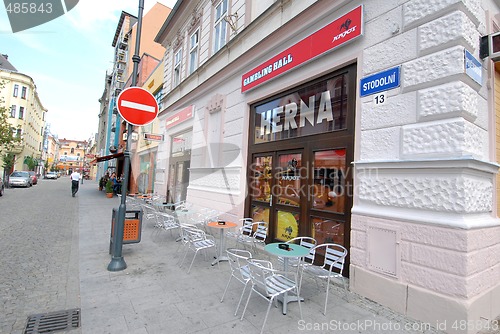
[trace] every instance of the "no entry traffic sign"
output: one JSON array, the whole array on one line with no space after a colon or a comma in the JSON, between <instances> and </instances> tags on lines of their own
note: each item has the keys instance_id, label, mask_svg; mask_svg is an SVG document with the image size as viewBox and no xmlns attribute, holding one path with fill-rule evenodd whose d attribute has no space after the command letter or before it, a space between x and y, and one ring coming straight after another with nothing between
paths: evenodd
<instances>
[{"instance_id":1,"label":"no entry traffic sign","mask_svg":"<svg viewBox=\"0 0 500 334\"><path fill-rule=\"evenodd\" d=\"M152 94L143 88L137 87L129 87L121 92L117 100L117 109L122 118L129 123L138 126L142 126L150 123L158 116L158 105L156 100Z\"/></svg>"}]
</instances>

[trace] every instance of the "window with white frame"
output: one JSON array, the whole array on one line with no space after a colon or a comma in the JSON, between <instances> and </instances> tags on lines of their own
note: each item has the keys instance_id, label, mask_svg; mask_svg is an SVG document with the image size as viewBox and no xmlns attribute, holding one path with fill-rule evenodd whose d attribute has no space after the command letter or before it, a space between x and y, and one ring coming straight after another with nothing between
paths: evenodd
<instances>
[{"instance_id":1,"label":"window with white frame","mask_svg":"<svg viewBox=\"0 0 500 334\"><path fill-rule=\"evenodd\" d=\"M19 110L19 114L18 118L21 119L25 118L24 117L24 107L20 106Z\"/></svg>"},{"instance_id":2,"label":"window with white frame","mask_svg":"<svg viewBox=\"0 0 500 334\"><path fill-rule=\"evenodd\" d=\"M15 118L16 114L16 109L17 109L16 105L12 105L10 111L10 117Z\"/></svg>"},{"instance_id":3,"label":"window with white frame","mask_svg":"<svg viewBox=\"0 0 500 334\"><path fill-rule=\"evenodd\" d=\"M26 99L27 91L27 87L22 86L24 87L22 87L21 97L22 99Z\"/></svg>"},{"instance_id":4,"label":"window with white frame","mask_svg":"<svg viewBox=\"0 0 500 334\"><path fill-rule=\"evenodd\" d=\"M175 53L174 60L174 72L173 85L176 86L180 84L181 75L182 55L182 49L180 49Z\"/></svg>"},{"instance_id":5,"label":"window with white frame","mask_svg":"<svg viewBox=\"0 0 500 334\"><path fill-rule=\"evenodd\" d=\"M17 84L14 85L13 97L18 97L19 91L19 85Z\"/></svg>"},{"instance_id":6,"label":"window with white frame","mask_svg":"<svg viewBox=\"0 0 500 334\"><path fill-rule=\"evenodd\" d=\"M215 7L214 33L214 53L221 49L226 43L227 29L227 22L225 19L227 15L227 8L228 0L221 0Z\"/></svg>"},{"instance_id":7,"label":"window with white frame","mask_svg":"<svg viewBox=\"0 0 500 334\"><path fill-rule=\"evenodd\" d=\"M199 30L197 30L191 35L190 39L189 58L189 74L191 74L197 69L198 65L198 57L199 37Z\"/></svg>"}]
</instances>

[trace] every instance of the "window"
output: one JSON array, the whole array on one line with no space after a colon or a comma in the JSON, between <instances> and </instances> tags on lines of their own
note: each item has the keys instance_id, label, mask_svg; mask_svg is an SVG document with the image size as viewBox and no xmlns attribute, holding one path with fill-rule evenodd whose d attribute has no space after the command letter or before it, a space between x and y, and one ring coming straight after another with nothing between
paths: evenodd
<instances>
[{"instance_id":1,"label":"window","mask_svg":"<svg viewBox=\"0 0 500 334\"><path fill-rule=\"evenodd\" d=\"M198 66L198 54L199 34L199 30L196 30L191 36L190 40L189 59L189 74L193 73L197 68Z\"/></svg>"},{"instance_id":2,"label":"window","mask_svg":"<svg viewBox=\"0 0 500 334\"><path fill-rule=\"evenodd\" d=\"M175 53L174 62L174 76L173 85L176 86L180 84L182 57L182 49L180 49Z\"/></svg>"},{"instance_id":3,"label":"window","mask_svg":"<svg viewBox=\"0 0 500 334\"><path fill-rule=\"evenodd\" d=\"M14 86L13 97L18 97L19 89L19 85L15 84Z\"/></svg>"},{"instance_id":4,"label":"window","mask_svg":"<svg viewBox=\"0 0 500 334\"><path fill-rule=\"evenodd\" d=\"M153 94L155 99L157 102L158 106L158 110L161 111L162 109L162 89L160 86L160 88L157 92Z\"/></svg>"},{"instance_id":5,"label":"window","mask_svg":"<svg viewBox=\"0 0 500 334\"><path fill-rule=\"evenodd\" d=\"M21 138L22 134L22 129L17 129L16 132L16 138Z\"/></svg>"},{"instance_id":6,"label":"window","mask_svg":"<svg viewBox=\"0 0 500 334\"><path fill-rule=\"evenodd\" d=\"M21 97L22 99L26 99L27 91L27 87L22 86L24 87L22 87Z\"/></svg>"},{"instance_id":7,"label":"window","mask_svg":"<svg viewBox=\"0 0 500 334\"><path fill-rule=\"evenodd\" d=\"M16 114L16 109L17 109L16 105L12 105L10 111L10 116L11 118L15 118Z\"/></svg>"},{"instance_id":8,"label":"window","mask_svg":"<svg viewBox=\"0 0 500 334\"><path fill-rule=\"evenodd\" d=\"M19 119L23 119L24 117L24 107L20 106L19 111Z\"/></svg>"},{"instance_id":9,"label":"window","mask_svg":"<svg viewBox=\"0 0 500 334\"><path fill-rule=\"evenodd\" d=\"M214 53L221 49L226 43L227 27L227 23L225 19L227 15L227 0L221 0L215 9L216 13L215 17L214 30L215 34L214 39Z\"/></svg>"}]
</instances>

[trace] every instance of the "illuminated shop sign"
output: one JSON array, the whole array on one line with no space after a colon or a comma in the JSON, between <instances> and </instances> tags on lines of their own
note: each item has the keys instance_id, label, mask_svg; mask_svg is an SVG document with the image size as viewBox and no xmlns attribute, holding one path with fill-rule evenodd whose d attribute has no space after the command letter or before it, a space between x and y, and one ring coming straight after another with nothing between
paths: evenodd
<instances>
[{"instance_id":1,"label":"illuminated shop sign","mask_svg":"<svg viewBox=\"0 0 500 334\"><path fill-rule=\"evenodd\" d=\"M260 65L256 67L242 76L241 91L242 93L263 83L277 76L295 68L321 55L349 42L362 35L363 31L362 5L361 5L319 30Z\"/></svg>"}]
</instances>

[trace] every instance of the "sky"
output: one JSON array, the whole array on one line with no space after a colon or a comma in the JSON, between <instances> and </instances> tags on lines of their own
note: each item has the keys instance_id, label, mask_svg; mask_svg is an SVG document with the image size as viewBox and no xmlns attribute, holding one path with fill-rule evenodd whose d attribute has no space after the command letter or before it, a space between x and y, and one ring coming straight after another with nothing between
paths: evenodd
<instances>
[{"instance_id":1,"label":"sky","mask_svg":"<svg viewBox=\"0 0 500 334\"><path fill-rule=\"evenodd\" d=\"M121 11L137 16L139 0L80 0L76 6L65 14L51 21L24 31L12 33L5 7L0 2L0 53L8 55L9 62L20 72L33 78L42 105L48 110L46 120L52 134L57 135L60 139L87 140L97 132L100 105L98 101L103 94L106 71L112 72L114 50L112 44ZM177 0L144 0L144 15L157 1L173 9Z\"/></svg>"}]
</instances>

